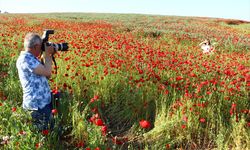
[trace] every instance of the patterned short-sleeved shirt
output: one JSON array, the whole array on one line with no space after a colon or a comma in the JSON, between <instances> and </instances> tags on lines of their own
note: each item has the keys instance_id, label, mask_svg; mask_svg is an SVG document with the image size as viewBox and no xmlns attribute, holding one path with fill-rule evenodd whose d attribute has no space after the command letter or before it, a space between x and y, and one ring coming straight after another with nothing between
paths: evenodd
<instances>
[{"instance_id":1,"label":"patterned short-sleeved shirt","mask_svg":"<svg viewBox=\"0 0 250 150\"><path fill-rule=\"evenodd\" d=\"M17 60L16 65L18 72L19 77L23 90L23 103L22 105L24 109L31 110L38 110L38 108L42 109L43 108L48 104L51 102L51 98L50 89L47 78L43 76L33 73L33 70L41 63L35 56L30 53L26 51L22 51L20 55Z\"/></svg>"}]
</instances>

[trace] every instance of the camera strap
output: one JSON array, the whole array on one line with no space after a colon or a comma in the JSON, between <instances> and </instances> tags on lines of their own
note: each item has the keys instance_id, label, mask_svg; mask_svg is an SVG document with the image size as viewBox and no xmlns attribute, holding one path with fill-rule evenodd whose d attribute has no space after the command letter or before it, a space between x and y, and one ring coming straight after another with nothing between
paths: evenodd
<instances>
[{"instance_id":1,"label":"camera strap","mask_svg":"<svg viewBox=\"0 0 250 150\"><path fill-rule=\"evenodd\" d=\"M57 66L54 55L52 55L52 61L54 62L55 68L55 74L57 74Z\"/></svg>"},{"instance_id":2,"label":"camera strap","mask_svg":"<svg viewBox=\"0 0 250 150\"><path fill-rule=\"evenodd\" d=\"M52 55L52 60L55 66L55 74L57 74L57 66L54 55ZM45 60L41 59L41 62L44 66L44 61Z\"/></svg>"}]
</instances>

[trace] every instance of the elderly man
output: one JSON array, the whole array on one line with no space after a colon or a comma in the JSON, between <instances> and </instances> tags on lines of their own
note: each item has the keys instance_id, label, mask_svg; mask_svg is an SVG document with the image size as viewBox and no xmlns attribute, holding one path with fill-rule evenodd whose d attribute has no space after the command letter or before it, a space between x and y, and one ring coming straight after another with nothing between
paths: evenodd
<instances>
[{"instance_id":1,"label":"elderly man","mask_svg":"<svg viewBox=\"0 0 250 150\"><path fill-rule=\"evenodd\" d=\"M17 60L16 65L18 72L19 78L22 86L23 92L23 100L22 107L26 110L30 111L31 113L33 124L40 130L46 130L53 126L53 123L51 123L52 117L51 111L52 109L51 96L51 92L47 77L50 78L52 73L52 54L54 54L54 49L52 46L48 46L44 45L45 46L44 65L37 57L41 54L42 50L42 39L38 34L34 33L29 33L25 36L24 43L24 51L21 52Z\"/></svg>"}]
</instances>

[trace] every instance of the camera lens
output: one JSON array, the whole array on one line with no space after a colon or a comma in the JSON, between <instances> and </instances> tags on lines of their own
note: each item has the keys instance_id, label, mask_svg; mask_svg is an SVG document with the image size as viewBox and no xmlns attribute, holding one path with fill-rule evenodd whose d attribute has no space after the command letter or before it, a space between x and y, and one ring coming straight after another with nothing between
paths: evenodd
<instances>
[{"instance_id":1,"label":"camera lens","mask_svg":"<svg viewBox=\"0 0 250 150\"><path fill-rule=\"evenodd\" d=\"M68 49L68 43L53 43L53 46L56 51L67 51Z\"/></svg>"}]
</instances>

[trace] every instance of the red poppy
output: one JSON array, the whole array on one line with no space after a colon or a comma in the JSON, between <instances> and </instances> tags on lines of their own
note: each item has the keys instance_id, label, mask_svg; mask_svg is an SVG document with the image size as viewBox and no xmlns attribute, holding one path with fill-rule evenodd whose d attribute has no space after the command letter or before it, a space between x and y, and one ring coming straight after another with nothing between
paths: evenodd
<instances>
[{"instance_id":1,"label":"red poppy","mask_svg":"<svg viewBox=\"0 0 250 150\"><path fill-rule=\"evenodd\" d=\"M186 128L186 125L183 125L181 126L183 130L184 129Z\"/></svg>"},{"instance_id":2,"label":"red poppy","mask_svg":"<svg viewBox=\"0 0 250 150\"><path fill-rule=\"evenodd\" d=\"M230 109L230 115L233 115L236 111L236 106L238 106L234 103L233 103Z\"/></svg>"},{"instance_id":3,"label":"red poppy","mask_svg":"<svg viewBox=\"0 0 250 150\"><path fill-rule=\"evenodd\" d=\"M102 120L101 119L97 119L95 122L96 125L99 126L103 126L104 124Z\"/></svg>"},{"instance_id":4,"label":"red poppy","mask_svg":"<svg viewBox=\"0 0 250 150\"><path fill-rule=\"evenodd\" d=\"M166 149L170 149L170 144L167 144L165 145Z\"/></svg>"},{"instance_id":5,"label":"red poppy","mask_svg":"<svg viewBox=\"0 0 250 150\"><path fill-rule=\"evenodd\" d=\"M19 135L25 135L27 133L25 131L21 130L19 133Z\"/></svg>"},{"instance_id":6,"label":"red poppy","mask_svg":"<svg viewBox=\"0 0 250 150\"><path fill-rule=\"evenodd\" d=\"M184 116L183 119L183 121L187 122L188 121L188 117L186 116Z\"/></svg>"},{"instance_id":7,"label":"red poppy","mask_svg":"<svg viewBox=\"0 0 250 150\"><path fill-rule=\"evenodd\" d=\"M80 148L80 147L84 147L84 145L85 145L83 141L81 141L77 143L77 147Z\"/></svg>"},{"instance_id":8,"label":"red poppy","mask_svg":"<svg viewBox=\"0 0 250 150\"><path fill-rule=\"evenodd\" d=\"M100 98L99 97L98 95L94 95L94 99L96 100Z\"/></svg>"},{"instance_id":9,"label":"red poppy","mask_svg":"<svg viewBox=\"0 0 250 150\"><path fill-rule=\"evenodd\" d=\"M169 94L169 91L167 90L165 90L164 94L167 95Z\"/></svg>"},{"instance_id":10,"label":"red poppy","mask_svg":"<svg viewBox=\"0 0 250 150\"><path fill-rule=\"evenodd\" d=\"M44 135L48 135L49 134L49 130L43 130L42 133Z\"/></svg>"},{"instance_id":11,"label":"red poppy","mask_svg":"<svg viewBox=\"0 0 250 150\"><path fill-rule=\"evenodd\" d=\"M12 110L12 112L15 112L16 111L16 107L13 107Z\"/></svg>"},{"instance_id":12,"label":"red poppy","mask_svg":"<svg viewBox=\"0 0 250 150\"><path fill-rule=\"evenodd\" d=\"M54 95L59 93L60 92L56 89L53 89L52 92Z\"/></svg>"},{"instance_id":13,"label":"red poppy","mask_svg":"<svg viewBox=\"0 0 250 150\"><path fill-rule=\"evenodd\" d=\"M213 92L207 91L206 94L209 95Z\"/></svg>"},{"instance_id":14,"label":"red poppy","mask_svg":"<svg viewBox=\"0 0 250 150\"><path fill-rule=\"evenodd\" d=\"M36 149L40 148L41 144L42 143L36 143L35 145Z\"/></svg>"},{"instance_id":15,"label":"red poppy","mask_svg":"<svg viewBox=\"0 0 250 150\"><path fill-rule=\"evenodd\" d=\"M94 95L94 96L95 97L91 98L90 102L93 103L93 102L98 100L99 98L99 96L98 95Z\"/></svg>"},{"instance_id":16,"label":"red poppy","mask_svg":"<svg viewBox=\"0 0 250 150\"><path fill-rule=\"evenodd\" d=\"M141 127L147 129L145 128L150 128L151 125L149 121L145 120L141 120L139 123Z\"/></svg>"},{"instance_id":17,"label":"red poppy","mask_svg":"<svg viewBox=\"0 0 250 150\"><path fill-rule=\"evenodd\" d=\"M107 126L102 126L101 131L104 133L108 132L107 131Z\"/></svg>"},{"instance_id":18,"label":"red poppy","mask_svg":"<svg viewBox=\"0 0 250 150\"><path fill-rule=\"evenodd\" d=\"M57 109L52 109L52 114L55 115L58 113Z\"/></svg>"},{"instance_id":19,"label":"red poppy","mask_svg":"<svg viewBox=\"0 0 250 150\"><path fill-rule=\"evenodd\" d=\"M189 76L192 77L197 77L197 75L193 73L190 73Z\"/></svg>"},{"instance_id":20,"label":"red poppy","mask_svg":"<svg viewBox=\"0 0 250 150\"><path fill-rule=\"evenodd\" d=\"M90 116L89 122L90 122L94 123L96 119L95 115L94 117L93 115L91 118Z\"/></svg>"},{"instance_id":21,"label":"red poppy","mask_svg":"<svg viewBox=\"0 0 250 150\"><path fill-rule=\"evenodd\" d=\"M203 123L206 121L205 118L200 118L200 122Z\"/></svg>"},{"instance_id":22,"label":"red poppy","mask_svg":"<svg viewBox=\"0 0 250 150\"><path fill-rule=\"evenodd\" d=\"M182 80L184 78L180 76L177 76L176 79L176 81Z\"/></svg>"},{"instance_id":23,"label":"red poppy","mask_svg":"<svg viewBox=\"0 0 250 150\"><path fill-rule=\"evenodd\" d=\"M96 147L95 150L102 150L98 147Z\"/></svg>"}]
</instances>

